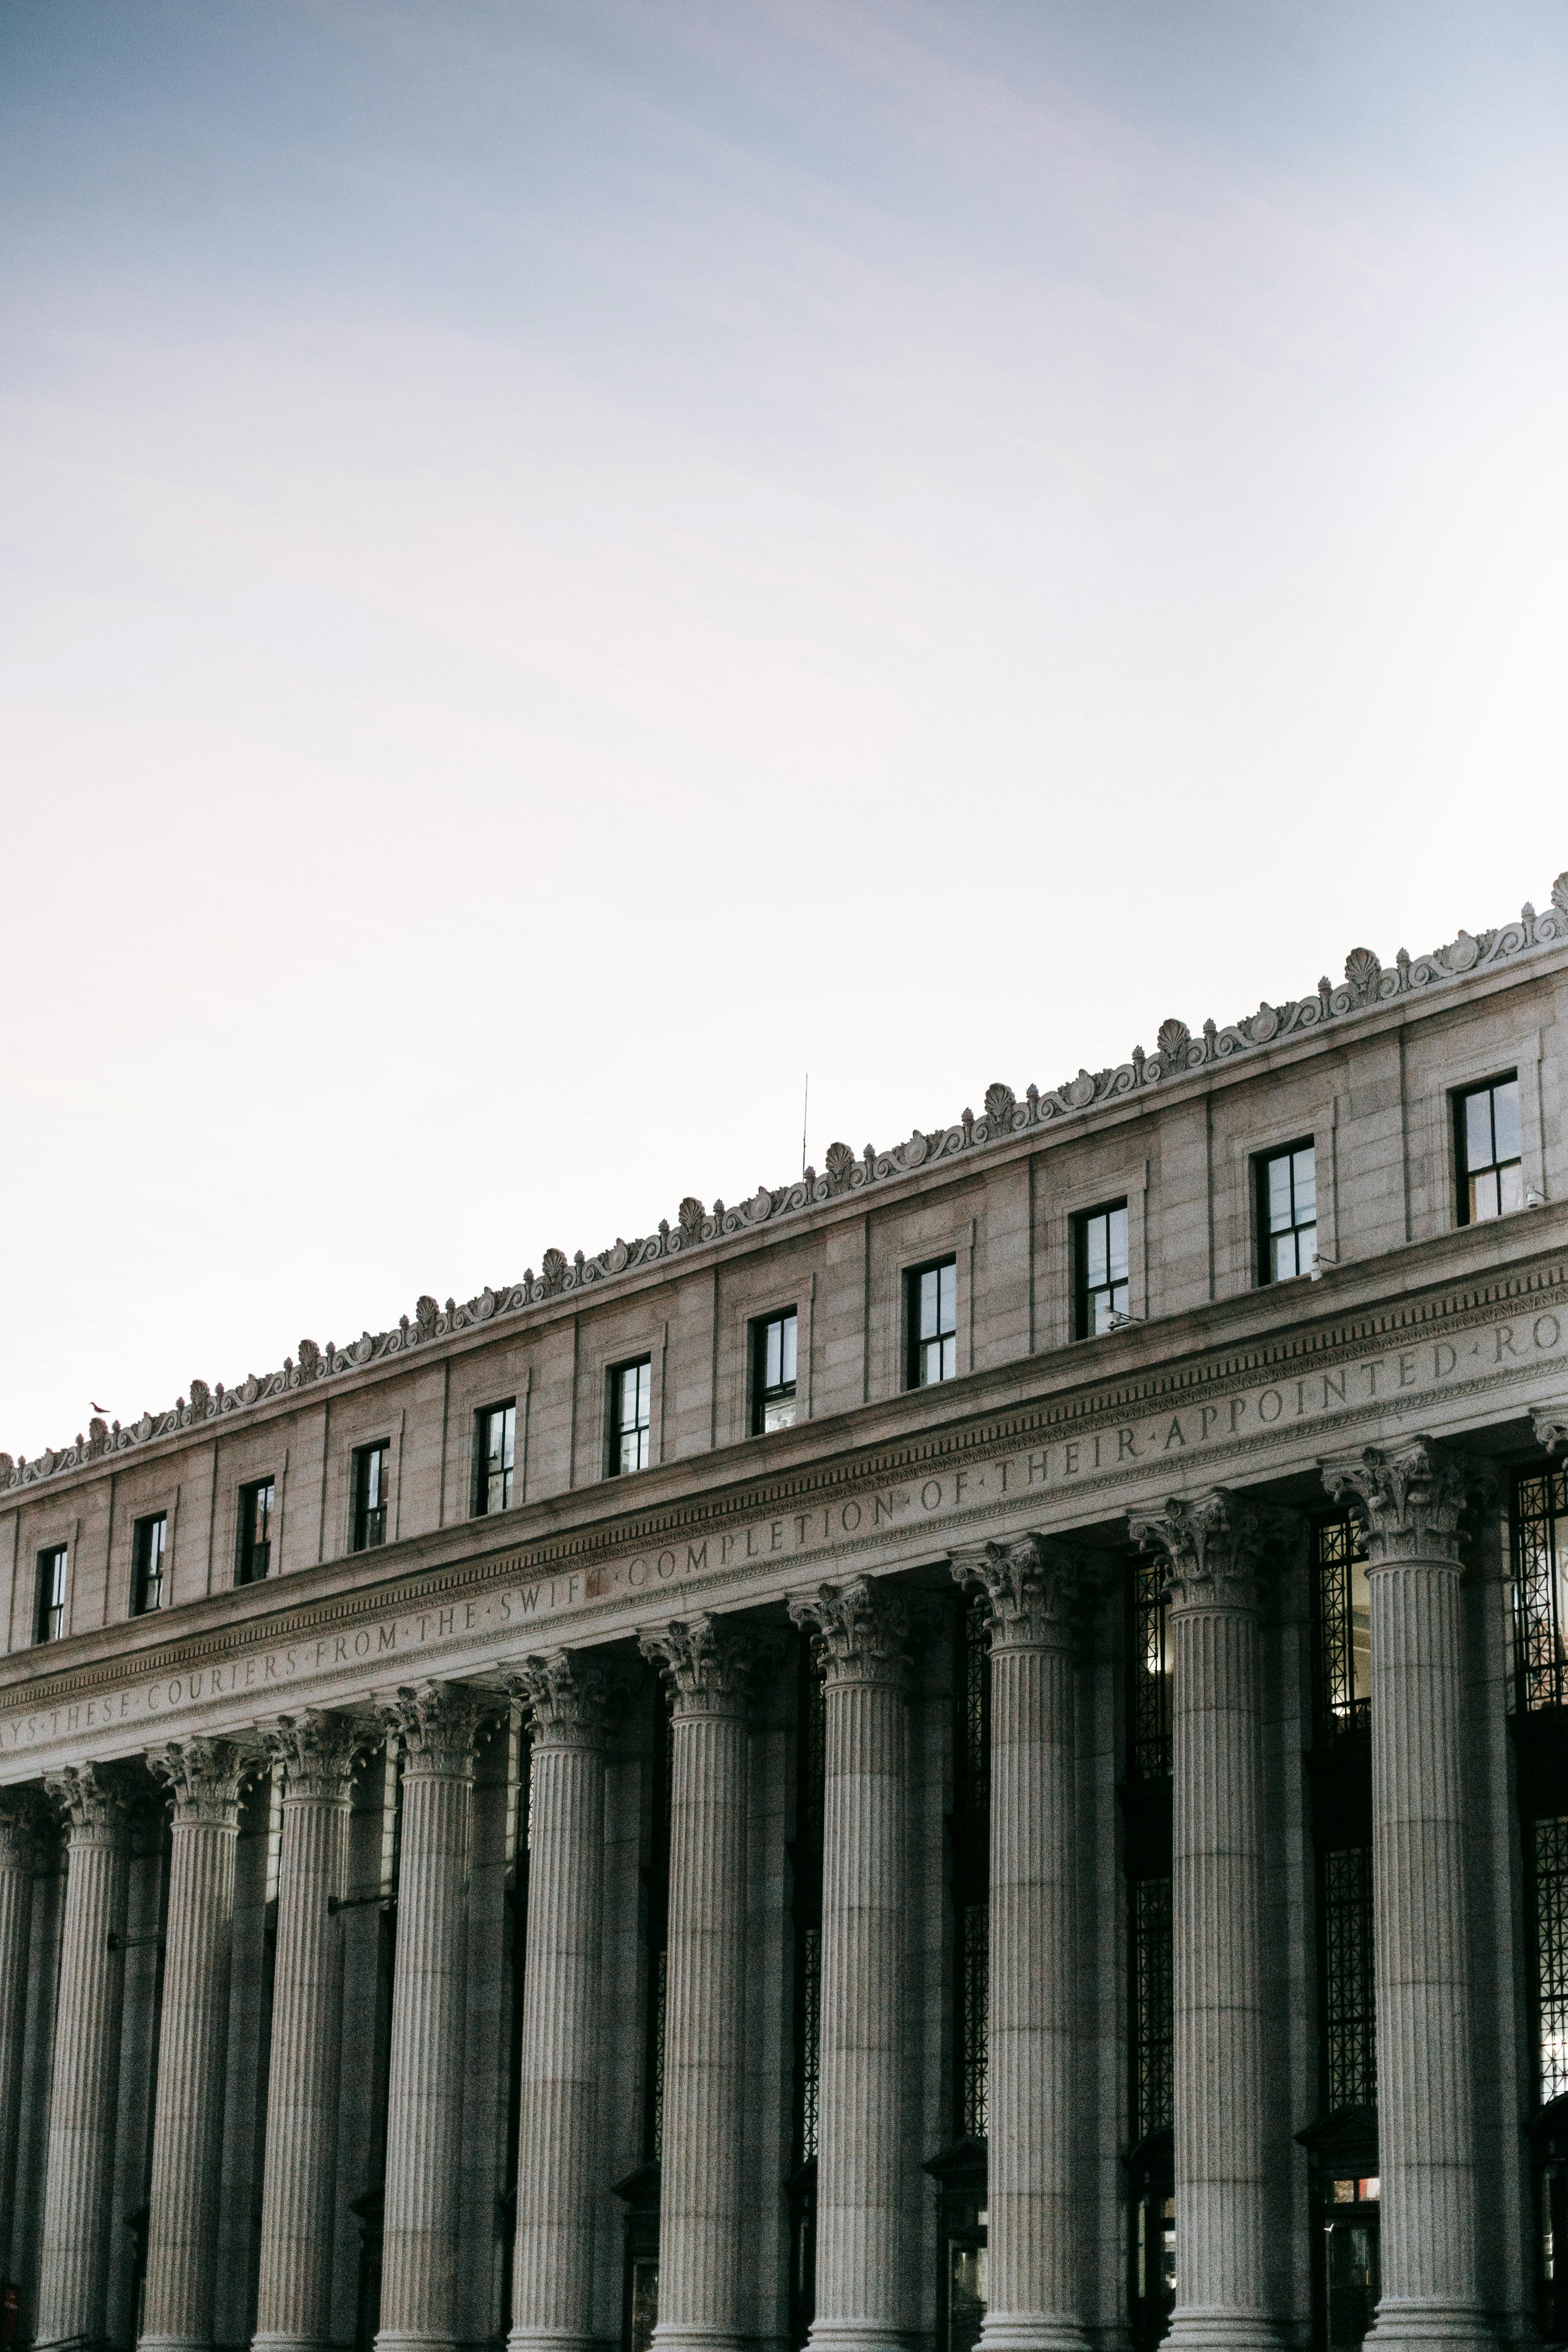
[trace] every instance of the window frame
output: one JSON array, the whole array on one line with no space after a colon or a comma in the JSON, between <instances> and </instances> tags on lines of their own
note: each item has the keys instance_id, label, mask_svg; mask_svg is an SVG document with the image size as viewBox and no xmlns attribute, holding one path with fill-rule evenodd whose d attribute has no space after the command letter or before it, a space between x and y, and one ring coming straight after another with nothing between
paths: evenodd
<instances>
[{"instance_id":1,"label":"window frame","mask_svg":"<svg viewBox=\"0 0 1568 2352\"><path fill-rule=\"evenodd\" d=\"M1518 1066L1450 1089L1450 1124L1454 1169L1456 1223L1462 1227L1494 1222L1524 1209L1529 1187L1525 1174L1524 1093ZM1504 1161L1494 1159L1479 1171L1472 1171L1468 1165L1468 1105L1479 1096L1494 1094L1499 1087L1510 1085L1515 1087L1519 1138L1518 1156ZM1471 1173L1498 1175L1500 1205L1496 1217L1472 1215L1470 1202ZM1519 1170L1520 1200L1512 1210L1501 1207L1501 1173L1511 1167ZM1494 1150L1496 1138L1495 1108L1489 1114Z\"/></svg>"},{"instance_id":2,"label":"window frame","mask_svg":"<svg viewBox=\"0 0 1568 2352\"><path fill-rule=\"evenodd\" d=\"M235 1578L236 1589L267 1580L270 1576L272 1549L274 1545L273 1524L277 1512L277 1474L266 1474L241 1483L238 1488ZM258 1544L254 1532L254 1500L263 1489L271 1491L266 1517L267 1532ZM253 1564L258 1550L267 1555L258 1572Z\"/></svg>"},{"instance_id":3,"label":"window frame","mask_svg":"<svg viewBox=\"0 0 1568 2352\"><path fill-rule=\"evenodd\" d=\"M1293 1141L1269 1147L1253 1154L1253 1200L1256 1234L1254 1258L1256 1285L1260 1287L1310 1276L1311 1261L1299 1265L1295 1276L1276 1275L1272 1269L1272 1244L1279 1236L1270 1224L1269 1170L1281 1160L1290 1162L1289 1181L1293 1220L1295 1213L1295 1160L1302 1151L1310 1151L1313 1160L1313 1215L1310 1227L1295 1222L1280 1231L1295 1237L1310 1229L1314 1236L1312 1256L1317 1255L1321 1225L1315 1134L1308 1134Z\"/></svg>"},{"instance_id":4,"label":"window frame","mask_svg":"<svg viewBox=\"0 0 1568 2352\"><path fill-rule=\"evenodd\" d=\"M952 1250L904 1268L903 1280L905 1334L904 1382L906 1392L944 1384L961 1375L958 1359L958 1252ZM928 1339L921 1331L921 1286L927 1276L938 1276L937 1307L938 1328ZM951 1345L952 1369L940 1370L934 1380L921 1377L924 1350L934 1344L944 1351ZM941 1274L951 1270L952 1278L952 1323L950 1330L941 1325Z\"/></svg>"},{"instance_id":5,"label":"window frame","mask_svg":"<svg viewBox=\"0 0 1568 2352\"><path fill-rule=\"evenodd\" d=\"M132 1533L132 1568L130 1615L135 1618L158 1612L163 1605L168 1545L168 1511L161 1510L134 1519ZM152 1565L153 1538L154 1530L162 1531L156 1545L156 1575L148 1574ZM149 1587L154 1583L157 1588L156 1597L148 1600Z\"/></svg>"},{"instance_id":6,"label":"window frame","mask_svg":"<svg viewBox=\"0 0 1568 2352\"><path fill-rule=\"evenodd\" d=\"M799 1307L794 1301L763 1316L752 1318L749 1327L749 1352L751 1406L749 1418L751 1435L770 1434L795 1424L798 1412L792 1411L787 1420L776 1422L770 1430L766 1417L769 1408L785 1402L799 1407ZM773 1328L788 1324L795 1326L792 1354L794 1376L769 1388L766 1380L768 1338ZM784 1349L781 1339L781 1372Z\"/></svg>"},{"instance_id":7,"label":"window frame","mask_svg":"<svg viewBox=\"0 0 1568 2352\"><path fill-rule=\"evenodd\" d=\"M489 1517L514 1507L517 1401L515 1396L474 1408L473 1477L470 1502L470 1517ZM501 1468L501 1500L491 1502L489 1489L496 1474L489 1470L489 1433L494 1417L510 1414Z\"/></svg>"},{"instance_id":8,"label":"window frame","mask_svg":"<svg viewBox=\"0 0 1568 2352\"><path fill-rule=\"evenodd\" d=\"M1072 1304L1072 1339L1077 1341L1105 1336L1121 1326L1111 1323L1098 1330L1090 1322L1090 1299L1103 1291L1109 1291L1113 1303L1118 1288L1125 1292L1125 1303L1120 1310L1112 1304L1111 1314L1121 1313L1131 1318L1132 1223L1130 1194L1106 1199L1071 1213L1070 1223ZM1099 1218L1110 1218L1120 1212L1124 1219L1125 1265L1121 1279L1090 1286L1088 1280L1088 1241L1089 1225Z\"/></svg>"},{"instance_id":9,"label":"window frame","mask_svg":"<svg viewBox=\"0 0 1568 2352\"><path fill-rule=\"evenodd\" d=\"M384 1547L389 1538L388 1527L391 1440L387 1437L363 1443L353 1449L351 1460L351 1500L350 1550L352 1555ZM379 1462L380 1467L375 1482L375 1500L371 1500L369 1492L371 1466Z\"/></svg>"},{"instance_id":10,"label":"window frame","mask_svg":"<svg viewBox=\"0 0 1568 2352\"><path fill-rule=\"evenodd\" d=\"M646 1351L632 1359L623 1359L605 1368L605 1476L611 1477L637 1475L651 1466L653 1360L651 1351ZM647 1378L647 1418L637 1420L629 1433L622 1422L623 1384L627 1375L646 1371ZM622 1462L623 1438L631 1433L638 1436L640 1459L631 1465Z\"/></svg>"},{"instance_id":11,"label":"window frame","mask_svg":"<svg viewBox=\"0 0 1568 2352\"><path fill-rule=\"evenodd\" d=\"M68 1632L69 1544L62 1541L37 1549L36 1565L33 1645L37 1646L65 1638ZM58 1617L58 1622L51 1626L48 1620ZM55 1564L58 1562L58 1577L54 1574ZM58 1601L53 1597L58 1584Z\"/></svg>"}]
</instances>

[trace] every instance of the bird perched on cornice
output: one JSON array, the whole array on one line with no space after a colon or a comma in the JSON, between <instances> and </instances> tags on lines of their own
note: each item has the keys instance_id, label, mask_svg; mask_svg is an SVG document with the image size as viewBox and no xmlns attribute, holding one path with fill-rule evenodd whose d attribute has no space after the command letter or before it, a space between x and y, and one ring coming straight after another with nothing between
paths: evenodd
<instances>
[{"instance_id":1,"label":"bird perched on cornice","mask_svg":"<svg viewBox=\"0 0 1568 2352\"><path fill-rule=\"evenodd\" d=\"M107 1413L108 1409L96 1402L92 1402L90 1408L93 1413L102 1415Z\"/></svg>"}]
</instances>

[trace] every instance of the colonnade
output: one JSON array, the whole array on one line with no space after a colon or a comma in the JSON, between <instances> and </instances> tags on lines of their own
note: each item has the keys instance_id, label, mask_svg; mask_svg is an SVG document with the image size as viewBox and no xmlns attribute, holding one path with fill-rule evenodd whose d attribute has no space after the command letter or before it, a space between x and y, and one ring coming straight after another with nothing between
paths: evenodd
<instances>
[{"instance_id":1,"label":"colonnade","mask_svg":"<svg viewBox=\"0 0 1568 2352\"><path fill-rule=\"evenodd\" d=\"M158 2352L206 2352L212 2345L223 2068L240 1793L247 1771L280 1767L283 1792L256 2343L258 2352L327 2352L342 1958L335 1906L344 1895L352 1776L366 1727L328 1713L282 1717L258 1738L173 1740L147 1756L174 1808L142 2343ZM1460 1839L1458 1522L1471 1473L1463 1459L1419 1438L1326 1465L1326 1481L1365 1521L1371 1571L1377 2024L1384 2221L1378 2345L1479 2344L1489 2333L1477 2296L1468 2005ZM1300 1522L1216 1490L1131 1515L1131 1534L1168 1566L1173 1632L1175 2164L1179 2279L1173 2337L1185 2352L1275 2352L1265 2257L1265 2018L1259 1609L1269 1567L1300 1541ZM1082 2252L1075 2227L1079 1951L1075 1917L1075 1660L1094 1555L1034 1533L953 1554L952 1577L984 1595L992 1639L987 2352L1086 2352ZM793 1598L789 1616L818 1638L826 1717L816 2313L811 2338L827 2352L895 2352L908 2334L904 1923L910 1897L906 1682L920 1601L898 1580L854 1579ZM769 1645L730 1621L700 1614L649 1629L640 1645L667 1679L673 1711L658 2344L669 2352L741 2352L748 1709ZM562 1651L521 1663L510 1686L531 1717L532 1780L510 2352L589 2352L595 2220L608 1667ZM399 1691L380 1711L405 1758L379 2343L390 2352L456 2352L467 1891L476 1758L501 1694L434 1683ZM102 2340L132 1784L125 1768L83 1762L47 1776L68 1845L42 2227L38 2344ZM14 2137L35 1793L0 1793L0 2148Z\"/></svg>"}]
</instances>

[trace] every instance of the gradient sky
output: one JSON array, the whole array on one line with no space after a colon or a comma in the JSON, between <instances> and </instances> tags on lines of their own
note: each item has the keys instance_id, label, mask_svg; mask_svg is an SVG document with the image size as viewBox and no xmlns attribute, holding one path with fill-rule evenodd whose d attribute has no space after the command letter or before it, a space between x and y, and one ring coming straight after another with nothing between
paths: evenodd
<instances>
[{"instance_id":1,"label":"gradient sky","mask_svg":"<svg viewBox=\"0 0 1568 2352\"><path fill-rule=\"evenodd\" d=\"M1152 1045L1162 1017L1227 1019L1338 974L1352 945L1417 951L1544 900L1568 857L1563 646L1568 526L1568 13L1560 1L1278 3L515 0L514 5L0 0L0 1446L31 1454L83 1429L94 1399L122 1419L414 1307L650 1228L689 1192L732 1199L799 1172L802 1073L811 1071L810 1158L952 1118L994 1078L1045 1087Z\"/></svg>"}]
</instances>

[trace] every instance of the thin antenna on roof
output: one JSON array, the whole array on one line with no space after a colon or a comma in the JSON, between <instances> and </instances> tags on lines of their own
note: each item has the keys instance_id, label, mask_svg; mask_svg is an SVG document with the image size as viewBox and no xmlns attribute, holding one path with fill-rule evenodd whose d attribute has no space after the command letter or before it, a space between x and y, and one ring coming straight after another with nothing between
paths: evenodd
<instances>
[{"instance_id":1,"label":"thin antenna on roof","mask_svg":"<svg viewBox=\"0 0 1568 2352\"><path fill-rule=\"evenodd\" d=\"M809 1072L805 1076L805 1087L803 1104L802 1161L802 1174L804 1179L806 1166L807 1129L807 1118L809 1101Z\"/></svg>"}]
</instances>

